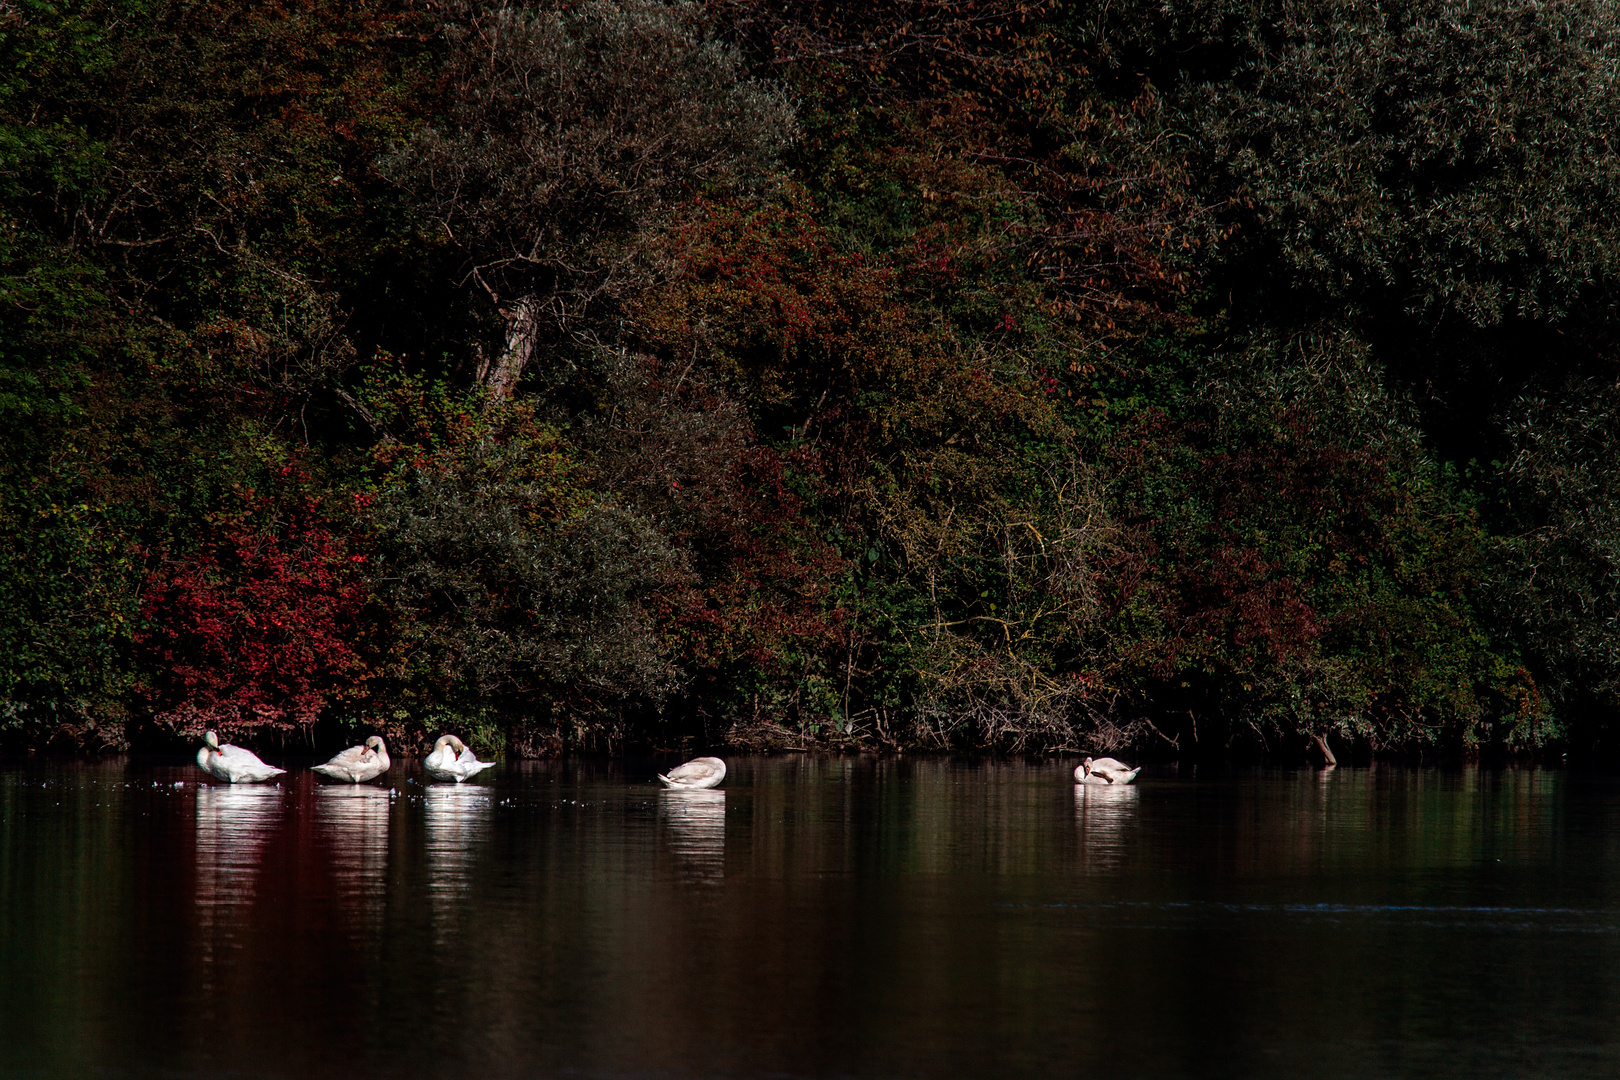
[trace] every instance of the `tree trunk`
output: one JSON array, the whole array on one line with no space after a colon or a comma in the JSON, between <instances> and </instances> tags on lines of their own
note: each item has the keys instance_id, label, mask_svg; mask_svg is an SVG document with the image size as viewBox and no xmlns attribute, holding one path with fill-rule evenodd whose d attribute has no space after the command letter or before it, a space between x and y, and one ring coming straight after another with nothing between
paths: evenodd
<instances>
[{"instance_id":1,"label":"tree trunk","mask_svg":"<svg viewBox=\"0 0 1620 1080\"><path fill-rule=\"evenodd\" d=\"M1336 766L1336 759L1327 742L1325 735L1319 733L1311 735L1314 751L1313 756L1319 765L1326 766Z\"/></svg>"},{"instance_id":2,"label":"tree trunk","mask_svg":"<svg viewBox=\"0 0 1620 1080\"><path fill-rule=\"evenodd\" d=\"M486 379L490 400L510 397L532 354L539 330L541 302L538 296L530 292L519 298L507 313L507 329L505 347Z\"/></svg>"}]
</instances>

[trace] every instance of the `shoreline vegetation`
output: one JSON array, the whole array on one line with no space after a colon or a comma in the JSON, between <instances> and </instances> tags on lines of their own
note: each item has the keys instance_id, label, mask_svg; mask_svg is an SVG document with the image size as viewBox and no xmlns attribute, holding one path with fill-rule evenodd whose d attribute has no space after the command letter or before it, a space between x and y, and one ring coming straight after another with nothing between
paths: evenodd
<instances>
[{"instance_id":1,"label":"shoreline vegetation","mask_svg":"<svg viewBox=\"0 0 1620 1080\"><path fill-rule=\"evenodd\" d=\"M193 745L205 728L246 747L343 746L374 732L409 754L451 728L482 752L516 757L710 747L1183 757L1340 755L1570 756L1612 753L1620 712L1620 206L1620 8L1588 2L1126 0L1105 6L1000 0L443 3L198 0L8 0L0 15L0 750L144 751Z\"/></svg>"}]
</instances>

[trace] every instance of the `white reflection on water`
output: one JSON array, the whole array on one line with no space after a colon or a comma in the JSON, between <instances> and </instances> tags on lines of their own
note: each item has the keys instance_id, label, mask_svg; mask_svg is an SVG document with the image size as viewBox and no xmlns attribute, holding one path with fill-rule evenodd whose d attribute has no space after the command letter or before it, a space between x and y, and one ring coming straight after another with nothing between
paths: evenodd
<instances>
[{"instance_id":1,"label":"white reflection on water","mask_svg":"<svg viewBox=\"0 0 1620 1080\"><path fill-rule=\"evenodd\" d=\"M1135 822L1139 808L1140 789L1134 785L1103 786L1076 784L1074 788L1075 815L1080 841L1081 865L1087 869L1109 870L1119 865L1127 846L1127 834Z\"/></svg>"},{"instance_id":2,"label":"white reflection on water","mask_svg":"<svg viewBox=\"0 0 1620 1080\"><path fill-rule=\"evenodd\" d=\"M670 850L674 853L687 878L707 882L717 882L724 877L725 822L726 793L719 789L691 790L668 789L659 792L659 816L668 833Z\"/></svg>"},{"instance_id":3,"label":"white reflection on water","mask_svg":"<svg viewBox=\"0 0 1620 1080\"><path fill-rule=\"evenodd\" d=\"M470 785L434 785L427 788L424 798L425 843L424 847L433 932L436 945L444 946L451 941L467 901L465 897L477 848L489 833L494 800L489 789Z\"/></svg>"},{"instance_id":4,"label":"white reflection on water","mask_svg":"<svg viewBox=\"0 0 1620 1080\"><path fill-rule=\"evenodd\" d=\"M331 843L333 875L339 897L357 904L368 913L378 913L385 892L391 805L390 790L365 785L324 785L316 789L317 819Z\"/></svg>"},{"instance_id":5,"label":"white reflection on water","mask_svg":"<svg viewBox=\"0 0 1620 1080\"><path fill-rule=\"evenodd\" d=\"M203 785L198 788L196 805L197 843L197 903L205 909L249 904L254 897L254 884L260 856L282 814L282 792L275 786L243 785Z\"/></svg>"},{"instance_id":6,"label":"white reflection on water","mask_svg":"<svg viewBox=\"0 0 1620 1080\"><path fill-rule=\"evenodd\" d=\"M437 892L460 892L467 886L476 844L485 838L489 830L493 804L491 791L486 788L462 785L433 785L425 791L425 850L430 890Z\"/></svg>"},{"instance_id":7,"label":"white reflection on water","mask_svg":"<svg viewBox=\"0 0 1620 1080\"><path fill-rule=\"evenodd\" d=\"M255 896L259 864L263 851L283 814L283 794L279 787L264 785L204 785L198 787L196 806L196 879L195 896L202 960L206 970L205 985L212 986L213 963L219 950L239 947L237 927L249 919L248 909Z\"/></svg>"}]
</instances>

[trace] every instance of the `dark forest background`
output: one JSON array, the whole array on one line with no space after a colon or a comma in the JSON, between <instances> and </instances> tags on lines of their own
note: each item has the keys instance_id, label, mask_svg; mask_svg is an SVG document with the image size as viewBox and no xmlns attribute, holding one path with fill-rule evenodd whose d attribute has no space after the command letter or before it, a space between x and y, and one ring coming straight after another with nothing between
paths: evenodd
<instances>
[{"instance_id":1,"label":"dark forest background","mask_svg":"<svg viewBox=\"0 0 1620 1080\"><path fill-rule=\"evenodd\" d=\"M339 743L375 729L409 746L450 726L484 749L523 754L703 745L1297 754L1314 734L1364 751L1612 752L1620 713L1620 8L1567 0L1117 0L1111 3L586 0L580 3L0 0L0 744L94 749L167 745L207 727L258 744Z\"/></svg>"}]
</instances>

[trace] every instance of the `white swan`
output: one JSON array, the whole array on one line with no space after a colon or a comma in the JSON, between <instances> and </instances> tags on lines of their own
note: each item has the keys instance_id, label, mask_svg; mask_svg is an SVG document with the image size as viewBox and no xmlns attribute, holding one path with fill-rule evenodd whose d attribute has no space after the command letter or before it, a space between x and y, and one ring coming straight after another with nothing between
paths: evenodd
<instances>
[{"instance_id":1,"label":"white swan","mask_svg":"<svg viewBox=\"0 0 1620 1080\"><path fill-rule=\"evenodd\" d=\"M444 735L435 742L433 750L423 762L425 769L434 779L460 783L493 766L495 762L479 762L474 752L455 736Z\"/></svg>"},{"instance_id":2,"label":"white swan","mask_svg":"<svg viewBox=\"0 0 1620 1080\"><path fill-rule=\"evenodd\" d=\"M230 783L255 782L266 781L283 774L286 770L268 765L251 751L229 744L221 746L216 731L210 730L205 733L205 744L197 753L197 764L212 776Z\"/></svg>"},{"instance_id":3,"label":"white swan","mask_svg":"<svg viewBox=\"0 0 1620 1080\"><path fill-rule=\"evenodd\" d=\"M1132 768L1112 758L1094 759L1088 756L1075 770L1075 782L1081 784L1105 785L1128 784L1139 774L1140 767Z\"/></svg>"},{"instance_id":4,"label":"white swan","mask_svg":"<svg viewBox=\"0 0 1620 1080\"><path fill-rule=\"evenodd\" d=\"M659 774L658 778L667 788L684 789L705 789L717 787L726 776L726 766L723 760L715 757L700 757L670 770L668 774Z\"/></svg>"},{"instance_id":5,"label":"white swan","mask_svg":"<svg viewBox=\"0 0 1620 1080\"><path fill-rule=\"evenodd\" d=\"M354 784L372 780L386 772L392 766L383 738L374 735L368 738L362 746L352 747L336 755L325 764L316 766L313 771L334 780Z\"/></svg>"}]
</instances>

